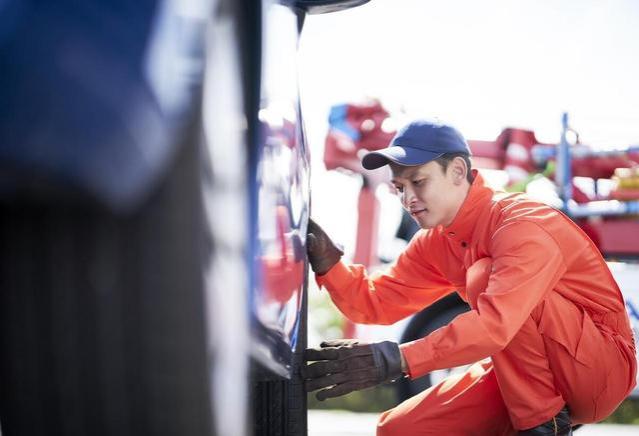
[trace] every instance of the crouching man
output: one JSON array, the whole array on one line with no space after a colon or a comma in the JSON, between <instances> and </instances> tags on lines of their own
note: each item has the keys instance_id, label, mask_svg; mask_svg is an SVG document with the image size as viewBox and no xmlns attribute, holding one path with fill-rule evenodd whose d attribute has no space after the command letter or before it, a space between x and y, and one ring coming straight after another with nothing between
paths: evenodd
<instances>
[{"instance_id":1,"label":"crouching man","mask_svg":"<svg viewBox=\"0 0 639 436\"><path fill-rule=\"evenodd\" d=\"M306 384L309 391L321 389L316 396L321 399L338 396L406 376L414 379L435 370L478 362L460 376L451 377L380 415L377 435L571 435L571 425L600 421L611 413L634 387L636 378L635 345L621 293L598 249L579 227L560 212L520 194L496 193L485 185L481 175L471 168L470 151L463 136L449 125L417 120L399 131L388 148L366 154L361 163L369 170L390 164L392 179L403 205L422 228L387 273L370 276L361 265L347 265L340 260L342 253L315 222L309 223L308 256L318 283L328 290L333 301L345 316L357 323L390 324L419 311L451 292L457 292L473 309L422 339L400 345L390 342L363 344L356 341L332 341L307 351Z\"/></svg>"}]
</instances>

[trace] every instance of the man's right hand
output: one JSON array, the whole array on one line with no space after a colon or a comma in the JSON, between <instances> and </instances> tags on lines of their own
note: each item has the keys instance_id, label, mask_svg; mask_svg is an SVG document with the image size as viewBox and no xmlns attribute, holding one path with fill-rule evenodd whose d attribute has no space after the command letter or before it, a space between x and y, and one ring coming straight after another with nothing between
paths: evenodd
<instances>
[{"instance_id":1,"label":"man's right hand","mask_svg":"<svg viewBox=\"0 0 639 436\"><path fill-rule=\"evenodd\" d=\"M340 261L343 252L339 247L335 245L322 228L311 219L309 219L307 235L307 251L310 265L313 271L318 275L324 275L336 264Z\"/></svg>"},{"instance_id":2,"label":"man's right hand","mask_svg":"<svg viewBox=\"0 0 639 436\"><path fill-rule=\"evenodd\" d=\"M353 391L369 388L385 382L393 381L403 376L401 367L402 355L397 343L389 341L367 344L351 339L340 339L338 340L321 342L320 348L307 349L304 354L306 360L315 362L302 368L302 376L306 380L305 385L308 392L321 389L316 396L318 400L344 395Z\"/></svg>"}]
</instances>

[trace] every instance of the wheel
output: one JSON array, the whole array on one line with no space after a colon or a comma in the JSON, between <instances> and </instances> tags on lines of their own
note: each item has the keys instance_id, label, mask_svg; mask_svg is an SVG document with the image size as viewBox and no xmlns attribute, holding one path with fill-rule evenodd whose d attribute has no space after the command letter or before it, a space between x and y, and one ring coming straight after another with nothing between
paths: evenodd
<instances>
[{"instance_id":1,"label":"wheel","mask_svg":"<svg viewBox=\"0 0 639 436\"><path fill-rule=\"evenodd\" d=\"M239 37L235 0L220 0L211 8L183 8L175 2L122 3L120 8L94 1L80 4L53 1L42 7L20 7L17 33L0 46L12 67L1 83L6 108L19 101L21 110L0 119L3 144L0 166L0 418L3 435L133 436L138 435L246 435L248 386L248 318L246 314L247 220L242 206L247 203L244 127L243 94L237 67L241 53L235 44ZM203 96L202 72L206 73L208 96ZM135 192L123 202L119 192ZM207 50L206 37L216 50Z\"/></svg>"},{"instance_id":2,"label":"wheel","mask_svg":"<svg viewBox=\"0 0 639 436\"><path fill-rule=\"evenodd\" d=\"M456 316L469 310L469 306L459 298L457 294L453 294L443 299L416 315L409 324L401 340L402 343L412 341L424 337L439 328L451 322ZM396 383L396 392L398 401L401 402L440 382L451 375L463 372L468 368L468 365L459 367L434 371L424 376L414 380L403 379Z\"/></svg>"},{"instance_id":3,"label":"wheel","mask_svg":"<svg viewBox=\"0 0 639 436\"><path fill-rule=\"evenodd\" d=\"M305 315L300 321L297 349L292 358L292 375L290 380L284 379L261 380L253 382L253 435L258 436L305 436L307 432L307 397L300 371L301 366L305 364L303 353L307 345L307 319ZM302 301L302 313L307 314L307 284L304 290ZM308 277L308 266L307 264L305 277ZM305 280L306 285L309 280ZM257 379L263 377L253 377Z\"/></svg>"},{"instance_id":4,"label":"wheel","mask_svg":"<svg viewBox=\"0 0 639 436\"><path fill-rule=\"evenodd\" d=\"M210 392L212 388L207 351L202 255L210 250L202 225L202 208L200 196L199 155L197 141L191 136L181 149L172 168L147 200L135 211L126 215L115 214L96 204L86 201L65 202L50 198L14 198L0 202L0 389L0 417L4 434L9 435L179 435L212 435Z\"/></svg>"}]
</instances>

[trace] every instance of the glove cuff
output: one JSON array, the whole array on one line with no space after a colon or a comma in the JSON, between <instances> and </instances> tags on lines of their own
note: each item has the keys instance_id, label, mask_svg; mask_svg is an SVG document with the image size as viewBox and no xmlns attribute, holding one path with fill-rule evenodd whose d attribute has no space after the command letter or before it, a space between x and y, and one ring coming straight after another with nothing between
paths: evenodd
<instances>
[{"instance_id":1,"label":"glove cuff","mask_svg":"<svg viewBox=\"0 0 639 436\"><path fill-rule=\"evenodd\" d=\"M377 367L380 372L379 377L380 382L387 382L394 381L405 376L403 374L401 362L401 352L397 343L389 341L385 341L373 345L373 356Z\"/></svg>"}]
</instances>

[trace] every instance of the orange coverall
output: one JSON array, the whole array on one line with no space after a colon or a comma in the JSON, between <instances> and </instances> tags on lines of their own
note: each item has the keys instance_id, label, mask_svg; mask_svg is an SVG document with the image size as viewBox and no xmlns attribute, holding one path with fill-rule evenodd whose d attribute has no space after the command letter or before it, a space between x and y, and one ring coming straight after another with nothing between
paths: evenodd
<instances>
[{"instance_id":1,"label":"orange coverall","mask_svg":"<svg viewBox=\"0 0 639 436\"><path fill-rule=\"evenodd\" d=\"M551 419L567 403L573 423L586 423L601 420L612 412L634 387L636 379L635 344L621 293L598 249L576 224L561 213L522 194L496 193L484 185L481 175L477 175L462 206L451 224L418 233L388 272L369 277L361 265L338 264L316 281L328 290L333 301L348 318L357 323L391 324L422 309L455 290L473 309L457 317L449 324L418 340L400 345L412 379L434 370L468 364L490 357L490 361L477 363L461 376L447 379L381 415L377 435L399 434L505 435L536 426Z\"/></svg>"}]
</instances>

